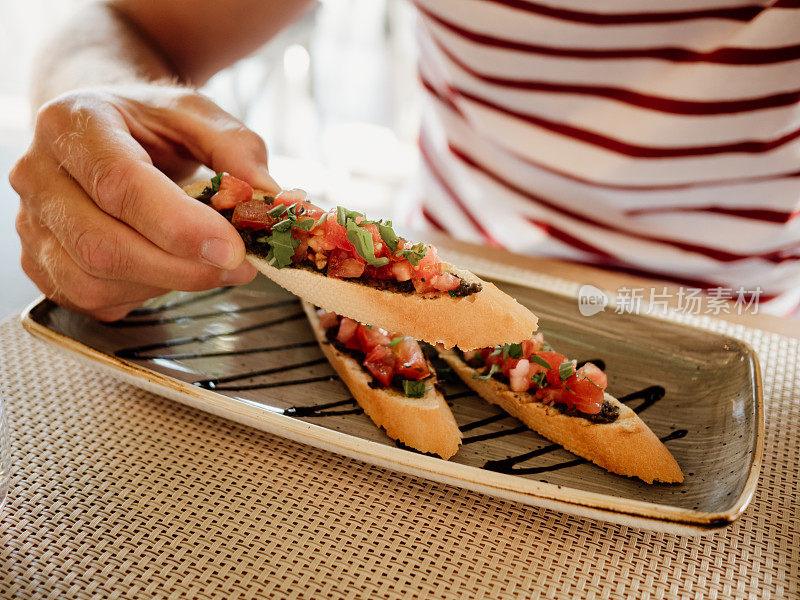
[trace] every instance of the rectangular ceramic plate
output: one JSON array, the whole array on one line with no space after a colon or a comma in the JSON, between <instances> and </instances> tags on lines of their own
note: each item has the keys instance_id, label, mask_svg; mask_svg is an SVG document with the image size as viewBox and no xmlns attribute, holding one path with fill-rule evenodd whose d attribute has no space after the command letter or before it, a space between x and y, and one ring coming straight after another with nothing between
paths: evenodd
<instances>
[{"instance_id":1,"label":"rectangular ceramic plate","mask_svg":"<svg viewBox=\"0 0 800 600\"><path fill-rule=\"evenodd\" d=\"M589 318L579 316L575 299L543 290L497 282L499 287L533 309L549 342L561 352L578 360L599 359L605 363L610 393L626 401L667 445L686 474L681 485L647 484L607 472L554 445L493 406L482 401L460 383L449 383L444 391L464 435L463 445L454 459L447 461L399 447L365 416L318 349L297 299L261 276L249 286L195 293L174 293L157 300L119 323L102 324L41 299L23 314L23 323L30 332L130 383L187 404L260 429L395 470L521 502L638 527L692 535L726 526L740 515L753 495L760 462L763 414L758 363L750 347L733 338L652 318L604 312Z\"/></svg>"}]
</instances>

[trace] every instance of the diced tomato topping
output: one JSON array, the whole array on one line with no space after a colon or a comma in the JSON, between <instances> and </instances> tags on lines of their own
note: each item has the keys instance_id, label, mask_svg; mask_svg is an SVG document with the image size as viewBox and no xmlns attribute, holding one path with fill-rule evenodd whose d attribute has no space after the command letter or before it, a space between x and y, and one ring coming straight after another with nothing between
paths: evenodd
<instances>
[{"instance_id":1,"label":"diced tomato topping","mask_svg":"<svg viewBox=\"0 0 800 600\"><path fill-rule=\"evenodd\" d=\"M376 257L386 256L390 254L388 247L384 243L380 235L377 225L373 223L365 225L361 228L370 232L373 241L374 251ZM357 217L357 222L364 220Z\"/></svg>"},{"instance_id":2,"label":"diced tomato topping","mask_svg":"<svg viewBox=\"0 0 800 600\"><path fill-rule=\"evenodd\" d=\"M503 374L507 377L509 377L509 374L512 369L516 368L519 362L525 359L521 358L517 359L507 358L502 364L501 370ZM498 357L502 359L502 356Z\"/></svg>"},{"instance_id":3,"label":"diced tomato topping","mask_svg":"<svg viewBox=\"0 0 800 600\"><path fill-rule=\"evenodd\" d=\"M428 293L436 291L436 290L430 282L430 278L418 277L412 277L412 282L414 286L416 292L421 294Z\"/></svg>"},{"instance_id":4,"label":"diced tomato topping","mask_svg":"<svg viewBox=\"0 0 800 600\"><path fill-rule=\"evenodd\" d=\"M607 382L606 374L594 364L588 363L575 371L574 363L558 352L540 349L544 344L544 340L540 333L522 343L522 358L503 358L502 352L497 352L496 348L484 348L477 351L487 366L498 365L502 373L508 378L511 390L519 393L529 391L536 399L546 403L561 403L586 414L595 414L601 411ZM547 383L541 388L532 380L537 373L545 373ZM564 362L570 363L569 375L562 382L560 368ZM463 359L468 360L466 352ZM539 363L544 362L547 367Z\"/></svg>"},{"instance_id":5,"label":"diced tomato topping","mask_svg":"<svg viewBox=\"0 0 800 600\"><path fill-rule=\"evenodd\" d=\"M369 265L366 266L364 271L363 276L369 279L384 280L395 279L392 271L391 264L380 267L373 267Z\"/></svg>"},{"instance_id":6,"label":"diced tomato topping","mask_svg":"<svg viewBox=\"0 0 800 600\"><path fill-rule=\"evenodd\" d=\"M327 330L334 326L338 326L339 322L339 318L336 313L327 311L321 309L317 311L318 317L321 327Z\"/></svg>"},{"instance_id":7,"label":"diced tomato topping","mask_svg":"<svg viewBox=\"0 0 800 600\"><path fill-rule=\"evenodd\" d=\"M537 352L541 347L543 345L534 339L529 339L522 342L522 349L524 358L530 358L533 353Z\"/></svg>"},{"instance_id":8,"label":"diced tomato topping","mask_svg":"<svg viewBox=\"0 0 800 600\"><path fill-rule=\"evenodd\" d=\"M348 253L338 249L332 251L328 259L328 269L327 273L329 277L346 278L352 278L359 277L363 274L365 267L365 263L354 258Z\"/></svg>"},{"instance_id":9,"label":"diced tomato topping","mask_svg":"<svg viewBox=\"0 0 800 600\"><path fill-rule=\"evenodd\" d=\"M565 356L559 353L552 351L538 351L535 355L550 365L550 369L546 373L547 380L551 386L560 386L561 381L559 373L559 368L562 363L567 360Z\"/></svg>"},{"instance_id":10,"label":"diced tomato topping","mask_svg":"<svg viewBox=\"0 0 800 600\"><path fill-rule=\"evenodd\" d=\"M580 411L589 414L595 414L601 411L604 397L604 392L588 379L578 379L574 374L564 382L564 399L569 406L573 406Z\"/></svg>"},{"instance_id":11,"label":"diced tomato topping","mask_svg":"<svg viewBox=\"0 0 800 600\"><path fill-rule=\"evenodd\" d=\"M607 386L607 376L601 369L592 363L587 363L579 368L576 373L577 378L589 380L595 384L600 389L605 390Z\"/></svg>"},{"instance_id":12,"label":"diced tomato topping","mask_svg":"<svg viewBox=\"0 0 800 600\"><path fill-rule=\"evenodd\" d=\"M514 367L510 369L508 375L510 388L516 392L524 392L528 390L531 384L530 373L530 364L527 359L521 358L523 359L515 359L516 363Z\"/></svg>"},{"instance_id":13,"label":"diced tomato topping","mask_svg":"<svg viewBox=\"0 0 800 600\"><path fill-rule=\"evenodd\" d=\"M347 232L346 228L338 223L335 211L330 211L324 225L326 239L330 242L337 248L348 251L351 256L357 254L353 245L347 238Z\"/></svg>"},{"instance_id":14,"label":"diced tomato topping","mask_svg":"<svg viewBox=\"0 0 800 600\"><path fill-rule=\"evenodd\" d=\"M302 262L307 258L309 245L308 246L307 235L303 236L296 235L293 230L293 237L300 238L302 242L295 249L294 255L292 257L292 261L297 264Z\"/></svg>"},{"instance_id":15,"label":"diced tomato topping","mask_svg":"<svg viewBox=\"0 0 800 600\"><path fill-rule=\"evenodd\" d=\"M360 349L359 342L356 333L359 324L355 321L343 316L340 322L339 329L337 336L337 340L342 343L347 347L356 350Z\"/></svg>"},{"instance_id":16,"label":"diced tomato topping","mask_svg":"<svg viewBox=\"0 0 800 600\"><path fill-rule=\"evenodd\" d=\"M271 206L260 200L249 200L236 205L231 220L232 224L239 229L256 230L273 227L275 220L268 214Z\"/></svg>"},{"instance_id":17,"label":"diced tomato topping","mask_svg":"<svg viewBox=\"0 0 800 600\"><path fill-rule=\"evenodd\" d=\"M274 199L273 207L278 204L282 204L288 206L296 206L295 213L300 221L310 218L314 220L316 224L325 211L310 202L306 201L306 195L305 191L296 189L282 190Z\"/></svg>"},{"instance_id":18,"label":"diced tomato topping","mask_svg":"<svg viewBox=\"0 0 800 600\"><path fill-rule=\"evenodd\" d=\"M412 265L407 261L398 261L390 263L389 267L392 274L396 280L401 282L410 280L412 278L413 270Z\"/></svg>"},{"instance_id":19,"label":"diced tomato topping","mask_svg":"<svg viewBox=\"0 0 800 600\"><path fill-rule=\"evenodd\" d=\"M361 346L361 348L365 353L371 350L376 346L381 345L387 346L391 342L391 338L386 330L376 327L367 326L363 324L359 324L357 333Z\"/></svg>"},{"instance_id":20,"label":"diced tomato topping","mask_svg":"<svg viewBox=\"0 0 800 600\"><path fill-rule=\"evenodd\" d=\"M427 377L430 373L423 353L418 343L414 340L410 338L405 338L392 348L397 361L397 372L405 378L418 380Z\"/></svg>"},{"instance_id":21,"label":"diced tomato topping","mask_svg":"<svg viewBox=\"0 0 800 600\"><path fill-rule=\"evenodd\" d=\"M495 354L494 349L488 349L489 351L483 356L485 364L489 366L494 365L500 366L503 364L504 360L501 353Z\"/></svg>"},{"instance_id":22,"label":"diced tomato topping","mask_svg":"<svg viewBox=\"0 0 800 600\"><path fill-rule=\"evenodd\" d=\"M450 273L445 272L440 275L436 275L431 278L431 285L436 289L440 291L448 291L453 290L459 287L461 280L456 276Z\"/></svg>"},{"instance_id":23,"label":"diced tomato topping","mask_svg":"<svg viewBox=\"0 0 800 600\"><path fill-rule=\"evenodd\" d=\"M391 385L392 380L395 370L395 366L396 360L394 355L387 346L377 345L368 353L363 364L372 375L387 387Z\"/></svg>"},{"instance_id":24,"label":"diced tomato topping","mask_svg":"<svg viewBox=\"0 0 800 600\"><path fill-rule=\"evenodd\" d=\"M219 191L211 197L210 202L213 208L218 210L222 210L234 208L237 204L251 200L253 195L253 188L245 182L226 173L221 176Z\"/></svg>"}]
</instances>

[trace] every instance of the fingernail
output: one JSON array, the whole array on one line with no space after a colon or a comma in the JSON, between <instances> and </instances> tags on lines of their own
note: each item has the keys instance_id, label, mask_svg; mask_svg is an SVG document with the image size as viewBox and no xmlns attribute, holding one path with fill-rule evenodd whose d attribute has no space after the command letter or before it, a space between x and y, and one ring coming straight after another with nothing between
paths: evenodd
<instances>
[{"instance_id":1,"label":"fingernail","mask_svg":"<svg viewBox=\"0 0 800 600\"><path fill-rule=\"evenodd\" d=\"M255 276L257 272L256 270L249 262L245 261L244 263L234 270L224 271L221 276L221 283L227 285L239 285L249 283Z\"/></svg>"},{"instance_id":2,"label":"fingernail","mask_svg":"<svg viewBox=\"0 0 800 600\"><path fill-rule=\"evenodd\" d=\"M225 269L233 267L231 263L234 258L234 249L231 243L226 240L219 238L210 238L201 243L200 249L200 253L203 259L215 266Z\"/></svg>"}]
</instances>

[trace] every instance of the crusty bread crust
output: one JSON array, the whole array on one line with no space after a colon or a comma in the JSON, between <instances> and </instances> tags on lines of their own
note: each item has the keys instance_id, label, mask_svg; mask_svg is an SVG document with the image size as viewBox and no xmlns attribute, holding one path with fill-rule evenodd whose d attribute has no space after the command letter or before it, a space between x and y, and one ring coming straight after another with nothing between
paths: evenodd
<instances>
[{"instance_id":1,"label":"crusty bread crust","mask_svg":"<svg viewBox=\"0 0 800 600\"><path fill-rule=\"evenodd\" d=\"M461 440L461 433L449 407L441 393L432 386L422 398L409 398L394 390L385 388L373 389L369 384L373 379L356 360L338 350L327 340L324 328L320 326L315 307L304 301L303 306L315 335L323 352L364 411L379 427L383 427L389 437L419 451L436 454L445 459L452 457L458 450Z\"/></svg>"},{"instance_id":2,"label":"crusty bread crust","mask_svg":"<svg viewBox=\"0 0 800 600\"><path fill-rule=\"evenodd\" d=\"M454 298L445 293L419 294L380 290L355 280L331 278L317 271L294 268L277 269L258 256L248 254L247 259L262 273L292 293L313 304L363 323L380 327L432 343L440 343L447 347L459 346L463 351L506 343L517 343L529 338L537 328L537 317L526 308L492 284L481 280L470 272L445 263L445 269L469 282L481 282L482 291L463 297ZM193 197L198 197L211 182L202 180L185 187L186 193ZM261 198L266 193L255 190L253 198Z\"/></svg>"},{"instance_id":3,"label":"crusty bread crust","mask_svg":"<svg viewBox=\"0 0 800 600\"><path fill-rule=\"evenodd\" d=\"M674 483L683 481L683 473L671 453L634 411L609 394L605 394L605 399L619 407L619 417L612 423L598 424L579 417L568 416L555 408L537 401L524 402L523 398L528 395L515 393L506 385L494 379L483 380L472 378L477 371L465 363L454 350L439 350L440 355L454 370L465 383L487 401L497 405L532 429L570 451L614 473L626 476L635 476L648 483L656 481Z\"/></svg>"},{"instance_id":4,"label":"crusty bread crust","mask_svg":"<svg viewBox=\"0 0 800 600\"><path fill-rule=\"evenodd\" d=\"M425 294L403 293L377 289L353 280L330 278L318 272L300 269L277 269L258 257L248 254L248 260L268 277L289 291L316 305L366 324L373 325L431 343L440 343L447 347L459 346L463 351L505 343L516 343L529 338L537 326L537 319L532 313L490 283L482 282L482 291L462 298L453 298L445 294ZM480 281L475 275L449 265L449 270L469 282Z\"/></svg>"}]
</instances>

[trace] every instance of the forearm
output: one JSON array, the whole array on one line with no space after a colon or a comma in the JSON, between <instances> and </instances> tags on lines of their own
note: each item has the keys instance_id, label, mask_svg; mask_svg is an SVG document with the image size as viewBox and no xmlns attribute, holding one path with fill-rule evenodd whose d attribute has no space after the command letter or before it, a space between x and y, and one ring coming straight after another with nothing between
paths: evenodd
<instances>
[{"instance_id":1,"label":"forearm","mask_svg":"<svg viewBox=\"0 0 800 600\"><path fill-rule=\"evenodd\" d=\"M32 92L32 101L34 110L61 93L83 86L103 84L126 83L176 78L178 75L154 45L141 34L134 25L113 8L104 4L95 4L82 9L73 19L63 26L41 51L35 63Z\"/></svg>"}]
</instances>

